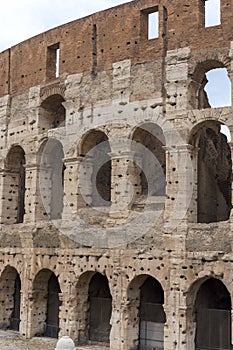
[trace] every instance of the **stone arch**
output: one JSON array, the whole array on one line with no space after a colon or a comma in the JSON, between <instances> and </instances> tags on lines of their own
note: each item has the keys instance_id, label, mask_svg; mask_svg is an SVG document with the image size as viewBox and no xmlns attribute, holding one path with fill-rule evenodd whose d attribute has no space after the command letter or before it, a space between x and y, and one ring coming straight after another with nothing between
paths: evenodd
<instances>
[{"instance_id":1,"label":"stone arch","mask_svg":"<svg viewBox=\"0 0 233 350\"><path fill-rule=\"evenodd\" d=\"M166 321L166 317L163 306L164 302L164 290L158 280L151 276L144 274L145 275L140 275L134 278L130 283L127 290L127 333L128 337L127 342L127 348L134 350L143 349L149 346L156 348L163 349L164 337L164 325ZM150 336L147 331L147 330L149 330Z\"/></svg>"},{"instance_id":2,"label":"stone arch","mask_svg":"<svg viewBox=\"0 0 233 350\"><path fill-rule=\"evenodd\" d=\"M144 123L135 128L132 136L132 149L134 153L136 170L135 173L136 199L146 197L154 197L160 198L160 202L158 202L159 210L164 203L166 176L166 158L164 146L165 146L165 137L162 128L156 124L152 123Z\"/></svg>"},{"instance_id":3,"label":"stone arch","mask_svg":"<svg viewBox=\"0 0 233 350\"><path fill-rule=\"evenodd\" d=\"M50 129L52 129L64 126L66 118L66 111L64 105L63 107L64 97L58 92L54 91L53 94L48 95L48 94L44 95L39 109L39 117L38 128L40 133L43 133Z\"/></svg>"},{"instance_id":4,"label":"stone arch","mask_svg":"<svg viewBox=\"0 0 233 350\"><path fill-rule=\"evenodd\" d=\"M96 207L97 206L109 206L111 203L111 158L110 153L111 149L107 135L103 131L96 129L98 130L91 130L84 135L81 141L80 146L80 155L83 160L82 164L83 166L83 176L80 176L79 183L80 190L81 194L84 198L85 202L90 206Z\"/></svg>"},{"instance_id":5,"label":"stone arch","mask_svg":"<svg viewBox=\"0 0 233 350\"><path fill-rule=\"evenodd\" d=\"M59 282L57 276L50 269L44 268L37 273L35 277L33 282L32 293L32 314L33 316L31 334L33 336L38 335L42 336L46 336L54 338L58 338L59 330L59 312L61 303L60 299L61 291Z\"/></svg>"},{"instance_id":6,"label":"stone arch","mask_svg":"<svg viewBox=\"0 0 233 350\"><path fill-rule=\"evenodd\" d=\"M110 339L110 333L111 327L110 322L112 310L112 300L107 277L99 272L93 271L87 271L81 275L77 284L77 301L78 299L77 308L78 330L78 342L81 344L85 344L91 341L102 343L109 343Z\"/></svg>"},{"instance_id":7,"label":"stone arch","mask_svg":"<svg viewBox=\"0 0 233 350\"><path fill-rule=\"evenodd\" d=\"M207 95L206 91L204 89L208 81L206 75L206 73L212 70L220 68L228 68L227 63L228 61L224 62L223 58L214 58L210 57L203 61L197 63L195 69L190 75L190 83L188 89L188 104L190 109L198 109L209 108L210 106Z\"/></svg>"},{"instance_id":8,"label":"stone arch","mask_svg":"<svg viewBox=\"0 0 233 350\"><path fill-rule=\"evenodd\" d=\"M0 281L0 328L5 329L10 329L14 330L19 331L20 323L20 314L21 292L21 280L18 271L14 267L7 265L1 274Z\"/></svg>"},{"instance_id":9,"label":"stone arch","mask_svg":"<svg viewBox=\"0 0 233 350\"><path fill-rule=\"evenodd\" d=\"M25 209L25 164L26 162L24 149L18 145L13 145L10 149L6 157L5 162L5 168L4 189L3 210L2 217L3 223L11 224L16 223L22 223L24 219Z\"/></svg>"},{"instance_id":10,"label":"stone arch","mask_svg":"<svg viewBox=\"0 0 233 350\"><path fill-rule=\"evenodd\" d=\"M49 218L53 220L56 219L61 219L62 215L63 208L64 186L64 173L65 169L64 162L64 154L63 147L60 141L53 138L51 138L44 141L39 150L40 165L39 188L41 194L43 205L45 209L43 212L44 217L48 215Z\"/></svg>"},{"instance_id":11,"label":"stone arch","mask_svg":"<svg viewBox=\"0 0 233 350\"><path fill-rule=\"evenodd\" d=\"M218 350L231 348L231 297L229 292L224 283L220 280L211 276L196 280L189 289L187 297L187 319L188 327L187 331L189 339L189 349L202 348L213 348Z\"/></svg>"},{"instance_id":12,"label":"stone arch","mask_svg":"<svg viewBox=\"0 0 233 350\"><path fill-rule=\"evenodd\" d=\"M195 147L198 147L198 155L196 164L197 168L197 221L205 223L228 220L230 215L231 205L231 171L232 167L231 152L226 136L221 131L221 125L219 121L209 120L196 125L193 129L191 133L190 143Z\"/></svg>"}]
</instances>

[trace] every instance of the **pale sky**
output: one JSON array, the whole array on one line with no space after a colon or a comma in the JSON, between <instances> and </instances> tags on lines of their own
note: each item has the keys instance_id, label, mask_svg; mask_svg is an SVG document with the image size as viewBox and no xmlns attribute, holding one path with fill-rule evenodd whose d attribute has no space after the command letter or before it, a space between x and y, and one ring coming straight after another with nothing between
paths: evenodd
<instances>
[{"instance_id":1,"label":"pale sky","mask_svg":"<svg viewBox=\"0 0 233 350\"><path fill-rule=\"evenodd\" d=\"M80 18L98 11L102 10L128 2L130 0L59 0L6 0L1 1L0 22L0 52L22 41L47 30L70 21Z\"/></svg>"}]
</instances>

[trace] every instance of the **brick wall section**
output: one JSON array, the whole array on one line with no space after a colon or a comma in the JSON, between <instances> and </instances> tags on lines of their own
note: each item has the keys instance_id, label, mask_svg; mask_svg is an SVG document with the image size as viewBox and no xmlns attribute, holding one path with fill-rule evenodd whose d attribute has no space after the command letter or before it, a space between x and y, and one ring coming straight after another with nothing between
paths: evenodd
<instances>
[{"instance_id":1,"label":"brick wall section","mask_svg":"<svg viewBox=\"0 0 233 350\"><path fill-rule=\"evenodd\" d=\"M26 91L29 87L46 82L46 57L47 47L59 42L61 51L60 64L60 73L61 77L66 74L81 73L85 75L93 71L93 64L97 65L96 70L100 71L110 69L113 62L129 59L136 63L153 60L157 57L163 57L165 49L172 50L189 46L192 52L197 50L214 49L221 47L229 47L229 43L232 39L233 19L232 3L227 0L222 0L221 9L222 24L214 27L204 28L201 22L200 6L199 0L191 1L178 1L172 2L168 1L150 0L146 2L137 0L69 23L51 30L21 43L4 52L0 54L0 96L5 95L9 90L12 96ZM144 31L141 11L157 6L159 10L159 38L146 41ZM96 28L96 39L93 34L94 24ZM10 79L8 82L8 71L10 65ZM93 60L93 50L96 51L96 56Z\"/></svg>"}]
</instances>

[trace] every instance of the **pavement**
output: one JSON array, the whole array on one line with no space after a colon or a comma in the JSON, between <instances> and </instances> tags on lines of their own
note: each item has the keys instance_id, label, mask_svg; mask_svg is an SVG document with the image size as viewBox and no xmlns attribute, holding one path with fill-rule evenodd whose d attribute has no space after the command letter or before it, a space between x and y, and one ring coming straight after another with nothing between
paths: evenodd
<instances>
[{"instance_id":1,"label":"pavement","mask_svg":"<svg viewBox=\"0 0 233 350\"><path fill-rule=\"evenodd\" d=\"M57 339L41 337L35 337L31 339L26 339L21 337L17 332L0 330L0 350L55 350L57 341ZM108 347L101 345L87 345L85 346L78 346L77 345L76 350L109 350L109 347Z\"/></svg>"}]
</instances>

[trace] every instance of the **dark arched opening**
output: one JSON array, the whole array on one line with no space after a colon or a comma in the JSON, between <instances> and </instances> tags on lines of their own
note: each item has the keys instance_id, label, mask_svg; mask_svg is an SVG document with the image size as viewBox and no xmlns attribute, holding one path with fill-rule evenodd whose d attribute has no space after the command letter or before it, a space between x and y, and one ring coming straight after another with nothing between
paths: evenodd
<instances>
[{"instance_id":1,"label":"dark arched opening","mask_svg":"<svg viewBox=\"0 0 233 350\"><path fill-rule=\"evenodd\" d=\"M162 288L159 282L153 278L149 276L145 281L140 288L140 297L139 316L140 320L139 331L139 350L150 349L157 349L162 350L164 347L164 324L166 321L166 317L163 306L164 302L164 293Z\"/></svg>"},{"instance_id":2,"label":"dark arched opening","mask_svg":"<svg viewBox=\"0 0 233 350\"><path fill-rule=\"evenodd\" d=\"M152 201L154 209L159 210L164 208L166 185L166 159L164 145L165 147L165 138L162 129L157 125L152 123L148 123L136 128L132 137L132 150L134 151L135 159L134 183L135 189L135 200L134 207L140 206L147 200Z\"/></svg>"},{"instance_id":3,"label":"dark arched opening","mask_svg":"<svg viewBox=\"0 0 233 350\"><path fill-rule=\"evenodd\" d=\"M20 317L20 310L21 292L21 281L19 275L17 274L14 285L14 293L13 297L14 301L13 309L10 322L10 326L9 328L13 330L19 331Z\"/></svg>"},{"instance_id":4,"label":"dark arched opening","mask_svg":"<svg viewBox=\"0 0 233 350\"><path fill-rule=\"evenodd\" d=\"M194 72L191 76L191 82L189 86L189 107L192 109L200 109L214 107L220 107L227 106L231 105L231 82L228 75L227 71L222 62L215 60L207 60L207 61L198 63L196 68Z\"/></svg>"},{"instance_id":5,"label":"dark arched opening","mask_svg":"<svg viewBox=\"0 0 233 350\"><path fill-rule=\"evenodd\" d=\"M221 124L214 121L210 121L200 125L198 130L193 139L194 144L198 147L198 164L197 195L197 220L202 223L206 223L229 220L231 205L231 192L232 172L231 151L227 141L227 137L221 131Z\"/></svg>"},{"instance_id":6,"label":"dark arched opening","mask_svg":"<svg viewBox=\"0 0 233 350\"><path fill-rule=\"evenodd\" d=\"M101 131L97 130L93 130L87 134L82 143L81 150L81 154L84 158L85 176L85 184L80 183L81 194L84 198L86 203L93 207L102 206L109 206L111 203L111 158L109 154L110 152L110 145L106 134Z\"/></svg>"},{"instance_id":7,"label":"dark arched opening","mask_svg":"<svg viewBox=\"0 0 233 350\"><path fill-rule=\"evenodd\" d=\"M5 185L6 189L5 193L6 193L3 204L6 210L6 214L5 223L22 223L24 218L25 210L25 153L21 146L13 146L10 150L7 156L5 164L6 178L7 180Z\"/></svg>"},{"instance_id":8,"label":"dark arched opening","mask_svg":"<svg viewBox=\"0 0 233 350\"><path fill-rule=\"evenodd\" d=\"M20 277L16 269L10 266L7 266L2 273L0 280L0 301L1 305L0 322L0 328L5 329L10 329L18 331L20 324L20 313L21 291L21 282Z\"/></svg>"},{"instance_id":9,"label":"dark arched opening","mask_svg":"<svg viewBox=\"0 0 233 350\"><path fill-rule=\"evenodd\" d=\"M58 128L59 127L64 126L65 121L66 117L66 112L64 107L62 103L64 102L64 98L60 95L59 94L55 94L46 98L42 103L40 109L39 122L39 126L38 126L41 131L41 132L45 132L50 129Z\"/></svg>"},{"instance_id":10,"label":"dark arched opening","mask_svg":"<svg viewBox=\"0 0 233 350\"><path fill-rule=\"evenodd\" d=\"M64 174L65 168L63 158L64 160L64 155L63 148L62 144L58 141L54 139L49 139L45 144L41 153L40 178L40 191L42 196L43 202L45 208L49 218L53 220L57 219L61 219L63 210L64 186Z\"/></svg>"},{"instance_id":11,"label":"dark arched opening","mask_svg":"<svg viewBox=\"0 0 233 350\"><path fill-rule=\"evenodd\" d=\"M48 286L47 305L47 312L45 324L45 336L54 338L58 338L59 328L59 310L60 302L59 295L61 292L57 277L53 274L52 274L48 282Z\"/></svg>"},{"instance_id":12,"label":"dark arched opening","mask_svg":"<svg viewBox=\"0 0 233 350\"><path fill-rule=\"evenodd\" d=\"M61 292L60 287L57 276L51 271L47 269L43 269L37 274L33 283L33 307L32 314L34 318L32 324L32 336L46 336L54 338L58 338L59 328L59 309L61 304L59 296Z\"/></svg>"},{"instance_id":13,"label":"dark arched opening","mask_svg":"<svg viewBox=\"0 0 233 350\"><path fill-rule=\"evenodd\" d=\"M196 297L195 308L196 324L195 347L196 350L203 349L227 350L231 349L231 299L230 295L224 284L220 281L211 277L201 285Z\"/></svg>"},{"instance_id":14,"label":"dark arched opening","mask_svg":"<svg viewBox=\"0 0 233 350\"><path fill-rule=\"evenodd\" d=\"M88 295L89 309L89 340L96 342L102 342L109 343L110 332L111 328L110 322L112 310L112 299L108 283L107 277L97 272L92 278L89 285Z\"/></svg>"}]
</instances>

